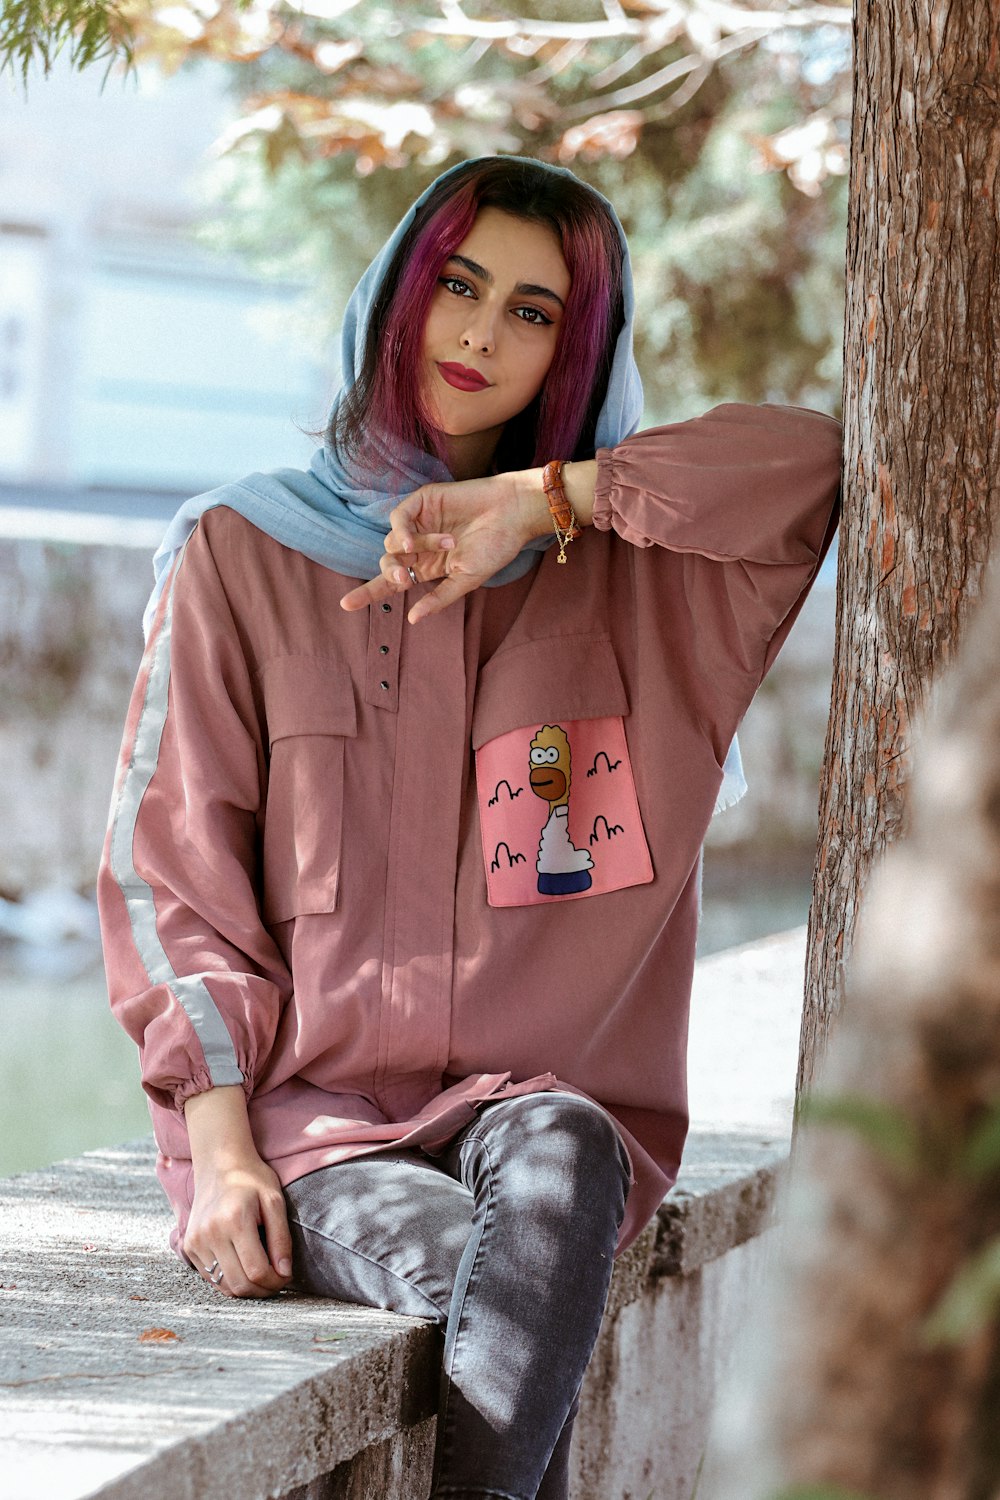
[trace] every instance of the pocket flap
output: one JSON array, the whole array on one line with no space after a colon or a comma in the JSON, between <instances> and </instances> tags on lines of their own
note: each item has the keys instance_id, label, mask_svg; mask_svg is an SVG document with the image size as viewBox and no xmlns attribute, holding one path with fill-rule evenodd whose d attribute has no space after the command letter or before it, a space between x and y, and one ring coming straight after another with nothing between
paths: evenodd
<instances>
[{"instance_id":1,"label":"pocket flap","mask_svg":"<svg viewBox=\"0 0 1000 1500\"><path fill-rule=\"evenodd\" d=\"M285 737L299 735L330 735L355 736L357 731L355 698L350 673L340 658L288 655L269 661L260 671L269 745Z\"/></svg>"},{"instance_id":2,"label":"pocket flap","mask_svg":"<svg viewBox=\"0 0 1000 1500\"><path fill-rule=\"evenodd\" d=\"M524 725L596 718L621 717L629 714L627 695L609 636L552 636L504 648L480 671L472 727L473 748L479 750L483 744Z\"/></svg>"}]
</instances>

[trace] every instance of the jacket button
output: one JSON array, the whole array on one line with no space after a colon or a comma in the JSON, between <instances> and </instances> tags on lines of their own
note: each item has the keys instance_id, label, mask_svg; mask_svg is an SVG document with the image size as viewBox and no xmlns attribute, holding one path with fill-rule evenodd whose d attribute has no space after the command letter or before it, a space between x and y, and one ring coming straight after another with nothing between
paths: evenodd
<instances>
[{"instance_id":1,"label":"jacket button","mask_svg":"<svg viewBox=\"0 0 1000 1500\"><path fill-rule=\"evenodd\" d=\"M392 605L388 602L383 602L381 606L382 611L386 613L391 612Z\"/></svg>"},{"instance_id":2,"label":"jacket button","mask_svg":"<svg viewBox=\"0 0 1000 1500\"><path fill-rule=\"evenodd\" d=\"M380 687L384 690L389 690L390 686L389 682L383 679L380 683Z\"/></svg>"},{"instance_id":3,"label":"jacket button","mask_svg":"<svg viewBox=\"0 0 1000 1500\"><path fill-rule=\"evenodd\" d=\"M379 651L382 656L387 655L389 651L389 647L383 644L379 647Z\"/></svg>"}]
</instances>

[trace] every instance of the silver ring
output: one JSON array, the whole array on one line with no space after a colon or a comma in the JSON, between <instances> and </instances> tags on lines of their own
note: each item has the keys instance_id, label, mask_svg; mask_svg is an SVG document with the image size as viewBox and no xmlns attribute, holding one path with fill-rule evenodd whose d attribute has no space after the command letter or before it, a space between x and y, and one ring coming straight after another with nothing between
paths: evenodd
<instances>
[{"instance_id":1,"label":"silver ring","mask_svg":"<svg viewBox=\"0 0 1000 1500\"><path fill-rule=\"evenodd\" d=\"M223 1269L219 1268L214 1274L210 1275L208 1279L213 1286L217 1286L222 1282L224 1275Z\"/></svg>"},{"instance_id":2,"label":"silver ring","mask_svg":"<svg viewBox=\"0 0 1000 1500\"><path fill-rule=\"evenodd\" d=\"M408 565L407 570L412 583L417 584L419 581L413 567Z\"/></svg>"},{"instance_id":3,"label":"silver ring","mask_svg":"<svg viewBox=\"0 0 1000 1500\"><path fill-rule=\"evenodd\" d=\"M204 1268L204 1276L214 1285L218 1285L223 1278L224 1273L219 1267L219 1262L216 1258L210 1266Z\"/></svg>"}]
</instances>

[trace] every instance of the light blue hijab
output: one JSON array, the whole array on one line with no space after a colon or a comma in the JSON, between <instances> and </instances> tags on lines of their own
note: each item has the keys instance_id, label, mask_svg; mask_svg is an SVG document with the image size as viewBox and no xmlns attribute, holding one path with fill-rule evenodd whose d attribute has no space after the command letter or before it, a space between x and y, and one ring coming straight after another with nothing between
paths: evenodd
<instances>
[{"instance_id":1,"label":"light blue hijab","mask_svg":"<svg viewBox=\"0 0 1000 1500\"><path fill-rule=\"evenodd\" d=\"M155 584L143 620L147 636L167 577L177 555L205 511L219 505L229 506L271 537L321 565L353 578L368 579L378 575L390 513L401 499L426 483L449 481L452 477L442 459L419 450L395 447L383 473L364 472L342 459L327 441L314 455L307 471L289 468L255 474L188 499L171 520L153 560ZM623 228L610 201L583 183L601 201L616 227L623 249L622 282L624 322L616 344L605 398L596 422L595 449L615 447L637 429L643 409L642 383L633 353L635 303L629 251ZM437 186L470 165L466 161L440 175L412 205L358 282L348 302L341 332L341 385L333 410L355 382L363 361L369 317L386 272L415 215ZM500 586L523 576L554 541L554 536L533 539L511 562L485 582L486 587ZM745 788L736 740L727 757L716 812L738 800ZM524 163L579 182L568 169L520 157L510 157L511 162Z\"/></svg>"}]
</instances>

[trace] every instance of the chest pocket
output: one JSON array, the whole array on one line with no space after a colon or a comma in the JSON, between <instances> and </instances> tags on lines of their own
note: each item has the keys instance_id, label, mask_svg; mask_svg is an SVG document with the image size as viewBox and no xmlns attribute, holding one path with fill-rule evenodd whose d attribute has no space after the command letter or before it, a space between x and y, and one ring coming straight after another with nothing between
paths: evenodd
<instances>
[{"instance_id":1,"label":"chest pocket","mask_svg":"<svg viewBox=\"0 0 1000 1500\"><path fill-rule=\"evenodd\" d=\"M345 740L357 733L355 702L350 674L339 659L288 656L267 664L261 675L268 734L270 761L263 839L262 912L266 923L277 923L305 914L330 912L336 909L340 874L343 819Z\"/></svg>"},{"instance_id":2,"label":"chest pocket","mask_svg":"<svg viewBox=\"0 0 1000 1500\"><path fill-rule=\"evenodd\" d=\"M489 905L496 907L533 905L589 897L653 880L653 871L638 804L624 725L628 704L618 664L608 637L556 637L506 648L490 660L480 674L473 724L479 814Z\"/></svg>"}]
</instances>

